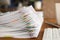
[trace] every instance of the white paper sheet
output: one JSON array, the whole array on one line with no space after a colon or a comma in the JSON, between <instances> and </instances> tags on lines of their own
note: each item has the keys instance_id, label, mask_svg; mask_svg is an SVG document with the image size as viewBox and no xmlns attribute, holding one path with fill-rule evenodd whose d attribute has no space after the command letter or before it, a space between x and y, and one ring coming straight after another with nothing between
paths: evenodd
<instances>
[{"instance_id":1,"label":"white paper sheet","mask_svg":"<svg viewBox=\"0 0 60 40\"><path fill-rule=\"evenodd\" d=\"M60 3L56 3L55 5L56 9L56 14L57 24L60 25Z\"/></svg>"}]
</instances>

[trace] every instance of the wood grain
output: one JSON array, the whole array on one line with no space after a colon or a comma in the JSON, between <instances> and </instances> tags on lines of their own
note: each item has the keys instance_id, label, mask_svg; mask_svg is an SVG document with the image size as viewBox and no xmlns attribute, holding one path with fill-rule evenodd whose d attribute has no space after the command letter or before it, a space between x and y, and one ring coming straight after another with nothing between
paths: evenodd
<instances>
[{"instance_id":1,"label":"wood grain","mask_svg":"<svg viewBox=\"0 0 60 40\"><path fill-rule=\"evenodd\" d=\"M43 0L43 5L44 17L47 18L56 18L55 13L55 0Z\"/></svg>"}]
</instances>

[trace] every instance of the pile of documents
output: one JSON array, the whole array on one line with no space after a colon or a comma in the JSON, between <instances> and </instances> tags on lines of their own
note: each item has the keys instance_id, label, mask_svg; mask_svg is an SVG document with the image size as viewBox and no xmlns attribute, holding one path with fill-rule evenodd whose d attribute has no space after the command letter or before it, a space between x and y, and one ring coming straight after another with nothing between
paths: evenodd
<instances>
[{"instance_id":1,"label":"pile of documents","mask_svg":"<svg viewBox=\"0 0 60 40\"><path fill-rule=\"evenodd\" d=\"M37 37L41 28L43 21L43 15L42 14L40 15L36 15L40 12L36 12L32 6L28 6L30 7L24 7L19 10L10 12L2 13L0 13L0 37L7 37L20 38L30 38Z\"/></svg>"}]
</instances>

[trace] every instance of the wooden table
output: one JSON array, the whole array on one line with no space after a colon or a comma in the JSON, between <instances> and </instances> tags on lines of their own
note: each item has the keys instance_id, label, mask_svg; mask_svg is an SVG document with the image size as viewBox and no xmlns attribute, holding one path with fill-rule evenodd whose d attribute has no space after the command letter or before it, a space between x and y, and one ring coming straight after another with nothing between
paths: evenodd
<instances>
[{"instance_id":1,"label":"wooden table","mask_svg":"<svg viewBox=\"0 0 60 40\"><path fill-rule=\"evenodd\" d=\"M51 22L56 23L56 19L45 19L44 23L43 24L38 37L37 38L33 38L25 39L20 39L8 38L0 38L0 40L42 40L44 31L45 28L53 28L53 26L51 26L45 23L45 21L47 21Z\"/></svg>"},{"instance_id":2,"label":"wooden table","mask_svg":"<svg viewBox=\"0 0 60 40\"><path fill-rule=\"evenodd\" d=\"M13 11L17 10L17 8L0 8L1 13L2 12Z\"/></svg>"}]
</instances>

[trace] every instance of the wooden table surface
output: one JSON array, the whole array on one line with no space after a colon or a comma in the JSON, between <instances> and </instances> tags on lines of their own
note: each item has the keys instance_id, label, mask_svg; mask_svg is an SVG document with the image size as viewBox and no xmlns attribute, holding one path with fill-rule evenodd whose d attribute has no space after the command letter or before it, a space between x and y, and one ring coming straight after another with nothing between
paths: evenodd
<instances>
[{"instance_id":1,"label":"wooden table surface","mask_svg":"<svg viewBox=\"0 0 60 40\"><path fill-rule=\"evenodd\" d=\"M42 40L44 31L45 28L53 28L53 26L51 26L45 23L45 21L47 21L51 22L56 23L56 20L54 19L45 19L45 20L42 26L38 37L37 38L33 38L25 39L20 38L20 39L8 38L0 38L0 40Z\"/></svg>"}]
</instances>

